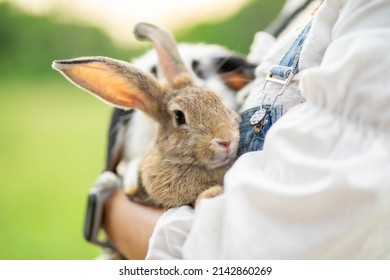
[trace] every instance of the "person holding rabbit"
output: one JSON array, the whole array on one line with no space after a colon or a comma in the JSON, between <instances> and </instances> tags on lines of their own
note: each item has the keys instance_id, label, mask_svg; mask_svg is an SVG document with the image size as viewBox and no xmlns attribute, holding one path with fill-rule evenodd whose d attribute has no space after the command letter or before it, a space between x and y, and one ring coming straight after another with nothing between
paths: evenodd
<instances>
[{"instance_id":1,"label":"person holding rabbit","mask_svg":"<svg viewBox=\"0 0 390 280\"><path fill-rule=\"evenodd\" d=\"M239 136L238 126L240 119L237 113L226 107L221 96L208 88L196 82L181 57L173 37L170 33L155 26L145 23L136 24L134 33L137 38L150 40L154 43L166 81L157 80L156 77L130 63L106 57L83 57L54 61L52 67L60 72L70 81L106 102L119 108L129 109L135 108L142 112L157 124L157 129L153 147L147 150L140 162L136 165L135 174L130 167L130 173L136 177L135 184L128 187L112 171L107 170L100 175L96 184L107 190L114 190L117 185L121 185L133 201L156 207L171 208L183 205L197 205L200 199L214 197L222 192L223 177L237 156ZM105 244L95 239L94 229L87 227L86 239L100 245ZM236 60L234 62L247 64L238 57L230 57L228 61ZM95 208L91 213L101 212ZM92 222L91 217L87 215L87 220ZM245 70L241 69L236 75Z\"/></svg>"},{"instance_id":2,"label":"person holding rabbit","mask_svg":"<svg viewBox=\"0 0 390 280\"><path fill-rule=\"evenodd\" d=\"M239 157L223 178L223 193L215 197L200 200L195 208L187 205L174 207L166 211L162 208L154 208L129 201L122 190L116 190L105 206L104 228L116 248L128 259L390 259L390 253L390 147L389 80L390 4L389 0L323 0L315 14L305 13L294 22L292 27L270 45L256 70L256 80L240 93L241 109L240 140L237 145ZM268 36L259 32L250 54L255 56L261 41ZM234 117L227 117L233 132L235 126ZM174 81L179 84L188 82L184 77ZM228 145L234 145L234 140L230 140ZM137 100L142 105L145 100Z\"/></svg>"}]
</instances>

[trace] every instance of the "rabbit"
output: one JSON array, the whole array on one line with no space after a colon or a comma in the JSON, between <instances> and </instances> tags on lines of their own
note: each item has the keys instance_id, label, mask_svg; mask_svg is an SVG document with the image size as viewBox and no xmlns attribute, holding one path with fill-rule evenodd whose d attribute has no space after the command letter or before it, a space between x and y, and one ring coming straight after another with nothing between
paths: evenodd
<instances>
[{"instance_id":1,"label":"rabbit","mask_svg":"<svg viewBox=\"0 0 390 280\"><path fill-rule=\"evenodd\" d=\"M194 80L197 84L207 86L221 96L223 102L228 109L236 109L236 100L237 91L245 86L254 79L254 72L256 65L247 61L244 57L221 46L200 43L194 44L186 44L182 43L177 46L183 61L191 73ZM115 108L113 112L109 131L108 144L105 172L99 176L98 180L104 180L104 176L110 176L107 171L112 172L123 178L123 186L126 193L131 195L137 191L138 171L138 167L141 159L149 148L153 145L154 133L156 130L156 123L147 116L142 111L128 110L124 110ZM164 78L158 63L158 58L155 50L152 49L141 57L132 61L132 64L142 70L149 72L160 80Z\"/></svg>"},{"instance_id":2,"label":"rabbit","mask_svg":"<svg viewBox=\"0 0 390 280\"><path fill-rule=\"evenodd\" d=\"M164 83L160 82L152 75L126 62L106 57L86 57L54 61L52 67L60 72L72 82L106 102L122 109L136 108L148 116L157 124L155 143L140 161L138 172L138 187L132 199L146 204L166 208L166 209L183 205L194 205L202 198L212 197L222 192L223 177L236 158L239 138L239 115L224 106L220 96L206 87L196 85L189 71L179 55L174 38L170 33L150 24L141 23L136 26L134 33L138 39L153 41L165 79Z\"/></svg>"}]
</instances>

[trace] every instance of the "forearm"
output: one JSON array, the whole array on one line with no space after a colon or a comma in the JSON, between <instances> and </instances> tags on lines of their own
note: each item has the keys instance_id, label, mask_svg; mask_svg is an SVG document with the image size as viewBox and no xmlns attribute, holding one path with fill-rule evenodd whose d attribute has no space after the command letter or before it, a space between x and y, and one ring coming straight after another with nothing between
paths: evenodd
<instances>
[{"instance_id":1,"label":"forearm","mask_svg":"<svg viewBox=\"0 0 390 280\"><path fill-rule=\"evenodd\" d=\"M104 228L109 238L120 252L128 259L144 259L146 255L150 238L157 221L163 212L163 210L140 205L130 201L128 199L122 190L117 190L108 201L105 208L104 223Z\"/></svg>"}]
</instances>

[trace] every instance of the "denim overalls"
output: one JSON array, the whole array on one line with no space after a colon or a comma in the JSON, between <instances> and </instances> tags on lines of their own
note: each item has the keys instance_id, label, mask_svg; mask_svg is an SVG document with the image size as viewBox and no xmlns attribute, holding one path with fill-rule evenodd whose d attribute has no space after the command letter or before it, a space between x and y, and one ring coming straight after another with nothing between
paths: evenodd
<instances>
[{"instance_id":1,"label":"denim overalls","mask_svg":"<svg viewBox=\"0 0 390 280\"><path fill-rule=\"evenodd\" d=\"M270 113L266 115L266 122L263 128L260 132L256 133L250 123L250 119L254 113L260 109L260 106L247 110L241 113L240 136L238 155L239 156L247 152L254 151L258 151L263 149L264 140L267 133L270 127L282 116L283 112L283 106L280 104L275 104ZM262 106L268 110L272 106L268 103Z\"/></svg>"},{"instance_id":2,"label":"denim overalls","mask_svg":"<svg viewBox=\"0 0 390 280\"><path fill-rule=\"evenodd\" d=\"M264 140L266 135L271 126L283 115L283 105L276 102L278 96L282 95L292 78L298 71L299 58L304 42L311 27L311 21L310 21L292 44L279 64L271 68L264 85L263 92L265 96L266 86L268 82L272 82L281 84L281 89L279 95L278 93L272 103L263 103L258 106L245 111L240 114L241 119L240 130L240 137L238 157L247 152L263 150ZM258 120L253 120L256 114L261 113L260 111L264 112ZM259 122L261 122L260 129L255 128Z\"/></svg>"}]
</instances>

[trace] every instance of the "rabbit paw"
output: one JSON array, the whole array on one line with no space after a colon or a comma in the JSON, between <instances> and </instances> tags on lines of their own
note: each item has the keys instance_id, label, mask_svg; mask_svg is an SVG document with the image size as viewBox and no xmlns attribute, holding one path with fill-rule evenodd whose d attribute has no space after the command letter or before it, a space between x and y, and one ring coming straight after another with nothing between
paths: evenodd
<instances>
[{"instance_id":1,"label":"rabbit paw","mask_svg":"<svg viewBox=\"0 0 390 280\"><path fill-rule=\"evenodd\" d=\"M101 173L98 177L94 184L95 188L101 190L105 190L115 188L118 186L119 182L118 178L114 173L109 171L104 171L106 172Z\"/></svg>"},{"instance_id":2,"label":"rabbit paw","mask_svg":"<svg viewBox=\"0 0 390 280\"><path fill-rule=\"evenodd\" d=\"M221 194L223 192L223 188L220 186L214 186L204 191L199 195L195 201L194 206L196 207L202 199L212 198L217 196Z\"/></svg>"},{"instance_id":3,"label":"rabbit paw","mask_svg":"<svg viewBox=\"0 0 390 280\"><path fill-rule=\"evenodd\" d=\"M138 172L140 161L139 157L136 159L132 160L128 165L125 172L123 182L123 186L125 193L131 196L133 196L137 193L138 187Z\"/></svg>"}]
</instances>

